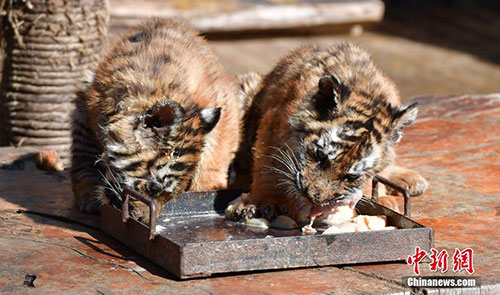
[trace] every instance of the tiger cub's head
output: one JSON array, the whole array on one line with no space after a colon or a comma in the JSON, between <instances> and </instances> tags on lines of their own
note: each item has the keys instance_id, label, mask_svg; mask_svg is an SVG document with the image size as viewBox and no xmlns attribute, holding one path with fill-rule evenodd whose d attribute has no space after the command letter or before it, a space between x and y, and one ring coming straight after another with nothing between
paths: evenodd
<instances>
[{"instance_id":1,"label":"tiger cub's head","mask_svg":"<svg viewBox=\"0 0 500 295\"><path fill-rule=\"evenodd\" d=\"M401 107L391 105L385 97L367 97L366 93L359 93L345 85L334 76L328 75L320 78L317 87L308 94L311 99L303 100L288 119L286 145L277 155L286 169L287 175L282 183L287 184L288 191L294 195L296 202L308 203L311 209L310 215L314 216L337 205L354 205L362 198L362 190L366 181L385 168L392 162L394 155L393 147L401 138L403 128L411 124L416 118L418 109L416 104ZM305 204L296 204L299 208Z\"/></svg>"},{"instance_id":2,"label":"tiger cub's head","mask_svg":"<svg viewBox=\"0 0 500 295\"><path fill-rule=\"evenodd\" d=\"M109 167L106 179L118 189L128 186L139 192L155 198L161 197L168 199L189 188L199 161L206 136L218 123L221 113L221 108L207 108L201 109L195 106L184 108L177 102L169 100L163 100L143 112L122 113L111 119L104 129L104 148L103 161Z\"/></svg>"}]
</instances>

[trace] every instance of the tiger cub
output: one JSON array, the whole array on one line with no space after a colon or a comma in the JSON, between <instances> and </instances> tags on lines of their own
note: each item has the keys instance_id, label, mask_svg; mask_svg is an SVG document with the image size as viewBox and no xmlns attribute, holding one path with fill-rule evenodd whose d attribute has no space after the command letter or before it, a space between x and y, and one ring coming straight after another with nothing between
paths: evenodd
<instances>
[{"instance_id":1,"label":"tiger cub","mask_svg":"<svg viewBox=\"0 0 500 295\"><path fill-rule=\"evenodd\" d=\"M152 197L161 205L181 192L188 190L205 190L226 188L228 180L228 169L238 147L240 131L240 104L238 100L238 89L235 79L227 76L210 46L195 30L182 20L164 20L156 18L148 21L127 33L125 37L117 43L98 68L95 79L79 101L74 117L72 153L72 187L77 205L83 212L98 212L102 204L122 200L121 189L127 186Z\"/></svg>"},{"instance_id":2,"label":"tiger cub","mask_svg":"<svg viewBox=\"0 0 500 295\"><path fill-rule=\"evenodd\" d=\"M351 44L344 43L327 48L316 46L304 46L288 53L262 81L248 113L245 124L245 140L239 155L253 155L250 192L231 203L226 210L226 218L237 220L243 217L263 217L271 219L278 214L287 215L302 224L327 216L332 209L340 205L354 206L362 197L363 187L372 176L381 173L410 188L411 194L421 194L427 187L426 181L417 172L392 165L395 157L394 145L400 141L403 128L411 124L417 117L417 104L401 106L400 96L394 84L376 68L367 52ZM242 163L249 163L250 159L236 159Z\"/></svg>"}]
</instances>

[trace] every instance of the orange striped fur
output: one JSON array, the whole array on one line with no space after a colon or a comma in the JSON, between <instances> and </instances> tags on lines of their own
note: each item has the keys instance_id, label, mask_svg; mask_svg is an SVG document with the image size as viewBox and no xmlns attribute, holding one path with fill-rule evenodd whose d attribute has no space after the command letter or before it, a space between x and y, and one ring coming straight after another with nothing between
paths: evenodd
<instances>
[{"instance_id":1,"label":"orange striped fur","mask_svg":"<svg viewBox=\"0 0 500 295\"><path fill-rule=\"evenodd\" d=\"M351 44L344 43L327 48L316 46L303 46L289 52L262 81L245 120L244 141L238 155L249 156L246 160L236 159L240 162L253 162L251 173L251 189L249 194L229 206L226 212L227 218L234 219L259 215L270 218L269 214L286 214L302 223L307 222L322 210L345 204L353 206L361 199L363 186L373 175L381 173L388 167L396 171L393 165L395 156L394 146L401 138L403 128L415 120L417 113L417 105L401 106L399 92L391 80L376 68L367 52ZM418 181L421 193L428 184L414 171L411 176ZM304 205L310 209L305 216L302 212Z\"/></svg>"},{"instance_id":2,"label":"orange striped fur","mask_svg":"<svg viewBox=\"0 0 500 295\"><path fill-rule=\"evenodd\" d=\"M120 200L120 189L126 185L153 197L161 204L185 190L204 190L226 188L228 178L228 169L238 147L240 128L241 106L238 100L239 95L236 80L226 75L216 56L205 40L183 20L164 20L155 18L126 33L123 39L116 44L98 68L95 79L87 91L77 103L73 128L72 165L72 182L76 203L84 212L97 212L102 204Z\"/></svg>"}]
</instances>

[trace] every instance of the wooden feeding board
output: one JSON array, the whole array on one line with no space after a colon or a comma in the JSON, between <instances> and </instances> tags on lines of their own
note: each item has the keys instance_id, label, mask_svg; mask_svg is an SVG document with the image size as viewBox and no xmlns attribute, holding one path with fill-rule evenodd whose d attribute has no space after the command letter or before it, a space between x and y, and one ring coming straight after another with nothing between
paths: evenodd
<instances>
[{"instance_id":1,"label":"wooden feeding board","mask_svg":"<svg viewBox=\"0 0 500 295\"><path fill-rule=\"evenodd\" d=\"M319 233L312 235L303 234L300 229L292 230L265 229L246 225L224 219L224 210L228 203L240 194L242 190L228 190L224 191L187 192L169 201L162 210L157 220L156 235L150 239L150 227L132 218L123 223L122 211L109 205L102 207L101 228L107 233L169 272L182 279L209 276L213 274L258 270L281 269L305 267L404 260L417 247L427 250L433 247L434 231L410 219L376 203L359 202L356 207L360 214L387 216L388 225L397 226L396 230L371 231L323 235Z\"/></svg>"}]
</instances>

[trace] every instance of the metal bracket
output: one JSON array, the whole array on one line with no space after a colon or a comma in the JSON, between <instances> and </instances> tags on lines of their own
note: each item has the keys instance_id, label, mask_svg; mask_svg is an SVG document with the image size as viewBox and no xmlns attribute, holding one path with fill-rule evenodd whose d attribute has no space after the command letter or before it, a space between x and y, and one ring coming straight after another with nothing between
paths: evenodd
<instances>
[{"instance_id":1,"label":"metal bracket","mask_svg":"<svg viewBox=\"0 0 500 295\"><path fill-rule=\"evenodd\" d=\"M404 198L404 216L408 218L410 218L411 214L411 208L409 190L379 175L375 175L373 178L372 183L372 201L377 202L378 200L378 184L379 182L392 188L402 193Z\"/></svg>"},{"instance_id":2,"label":"metal bracket","mask_svg":"<svg viewBox=\"0 0 500 295\"><path fill-rule=\"evenodd\" d=\"M123 190L124 200L121 207L122 215L122 222L126 223L130 217L129 212L129 200L130 196L134 197L134 198L139 200L149 206L149 211L150 215L149 222L149 230L150 228L149 240L153 240L157 234L156 232L157 216L157 206L155 200L147 196L143 195L128 187L125 187Z\"/></svg>"}]
</instances>

